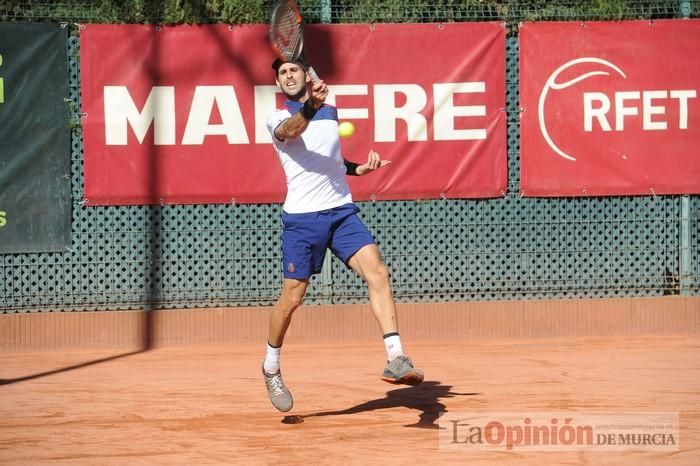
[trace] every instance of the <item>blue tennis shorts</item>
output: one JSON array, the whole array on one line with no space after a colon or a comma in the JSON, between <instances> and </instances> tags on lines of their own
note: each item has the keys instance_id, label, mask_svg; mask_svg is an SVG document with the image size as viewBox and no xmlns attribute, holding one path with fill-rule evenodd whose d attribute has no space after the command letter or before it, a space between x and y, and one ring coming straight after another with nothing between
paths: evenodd
<instances>
[{"instance_id":1,"label":"blue tennis shorts","mask_svg":"<svg viewBox=\"0 0 700 466\"><path fill-rule=\"evenodd\" d=\"M285 278L308 279L311 275L320 273L323 265L326 249L330 248L333 254L346 264L353 254L366 245L375 243L374 239L357 215L359 208L354 204L350 203L338 207L317 212L293 214L283 212L282 217L283 227L282 240L283 270Z\"/></svg>"}]
</instances>

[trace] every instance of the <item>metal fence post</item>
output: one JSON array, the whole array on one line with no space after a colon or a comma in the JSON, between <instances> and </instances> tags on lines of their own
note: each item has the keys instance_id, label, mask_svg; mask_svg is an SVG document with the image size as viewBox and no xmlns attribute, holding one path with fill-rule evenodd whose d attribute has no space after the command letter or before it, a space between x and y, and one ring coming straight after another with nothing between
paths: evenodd
<instances>
[{"instance_id":1,"label":"metal fence post","mask_svg":"<svg viewBox=\"0 0 700 466\"><path fill-rule=\"evenodd\" d=\"M320 0L320 19L321 23L332 23L331 14L331 0Z\"/></svg>"},{"instance_id":2,"label":"metal fence post","mask_svg":"<svg viewBox=\"0 0 700 466\"><path fill-rule=\"evenodd\" d=\"M333 268L332 264L333 258L332 253L327 249L325 253L324 265L320 277L321 285L324 291L322 297L326 302L328 304L334 304L333 276L332 272ZM320 0L320 23L331 23L331 0Z\"/></svg>"},{"instance_id":3,"label":"metal fence post","mask_svg":"<svg viewBox=\"0 0 700 466\"><path fill-rule=\"evenodd\" d=\"M680 221L679 280L680 295L687 295L691 294L690 288L691 284L691 266L690 229L690 199L687 194L681 197ZM687 20L690 16L691 8L691 0L680 0L679 5L680 17Z\"/></svg>"},{"instance_id":4,"label":"metal fence post","mask_svg":"<svg viewBox=\"0 0 700 466\"><path fill-rule=\"evenodd\" d=\"M679 291L681 295L690 295L691 279L691 256L690 233L690 197L686 195L681 196L680 223L679 278Z\"/></svg>"}]
</instances>

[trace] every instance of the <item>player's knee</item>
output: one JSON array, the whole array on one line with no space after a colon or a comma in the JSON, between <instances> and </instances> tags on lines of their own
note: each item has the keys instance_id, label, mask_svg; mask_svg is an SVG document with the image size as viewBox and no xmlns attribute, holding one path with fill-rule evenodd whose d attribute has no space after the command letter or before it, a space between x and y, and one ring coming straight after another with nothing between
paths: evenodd
<instances>
[{"instance_id":1,"label":"player's knee","mask_svg":"<svg viewBox=\"0 0 700 466\"><path fill-rule=\"evenodd\" d=\"M287 298L288 307L290 311L290 313L297 309L297 308L303 304L304 299L303 295L292 295Z\"/></svg>"},{"instance_id":2,"label":"player's knee","mask_svg":"<svg viewBox=\"0 0 700 466\"><path fill-rule=\"evenodd\" d=\"M282 288L282 295L280 299L283 303L283 307L290 309L290 313L300 306L301 306L304 301L304 296L306 292L307 283L305 281L287 280Z\"/></svg>"},{"instance_id":3,"label":"player's knee","mask_svg":"<svg viewBox=\"0 0 700 466\"><path fill-rule=\"evenodd\" d=\"M293 285L285 287L282 298L284 305L283 307L288 310L289 315L300 306L303 304L305 293L306 288L305 284L300 284L298 285Z\"/></svg>"},{"instance_id":4,"label":"player's knee","mask_svg":"<svg viewBox=\"0 0 700 466\"><path fill-rule=\"evenodd\" d=\"M290 319L295 310L303 303L303 297L298 297L283 295L278 302L276 311L277 315L285 319Z\"/></svg>"},{"instance_id":5,"label":"player's knee","mask_svg":"<svg viewBox=\"0 0 700 466\"><path fill-rule=\"evenodd\" d=\"M374 267L371 270L367 275L367 281L372 284L377 286L389 283L390 279L390 272L388 268L385 264L380 262Z\"/></svg>"}]
</instances>

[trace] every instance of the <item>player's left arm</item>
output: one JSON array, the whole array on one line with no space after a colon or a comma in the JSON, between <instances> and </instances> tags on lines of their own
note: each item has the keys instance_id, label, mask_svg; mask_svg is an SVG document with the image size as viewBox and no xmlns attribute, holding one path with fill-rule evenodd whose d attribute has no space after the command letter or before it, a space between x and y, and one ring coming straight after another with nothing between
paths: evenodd
<instances>
[{"instance_id":1,"label":"player's left arm","mask_svg":"<svg viewBox=\"0 0 700 466\"><path fill-rule=\"evenodd\" d=\"M380 156L377 152L370 150L368 156L367 163L359 164L344 159L344 162L347 168L347 174L353 176L361 176L372 172L378 169L386 166L390 164L391 160L382 160Z\"/></svg>"}]
</instances>

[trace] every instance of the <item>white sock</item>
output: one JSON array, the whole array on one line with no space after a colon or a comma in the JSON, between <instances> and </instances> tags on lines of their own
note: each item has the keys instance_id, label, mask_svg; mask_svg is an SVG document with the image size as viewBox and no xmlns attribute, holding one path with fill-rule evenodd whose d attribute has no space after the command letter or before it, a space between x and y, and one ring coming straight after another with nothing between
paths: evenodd
<instances>
[{"instance_id":1,"label":"white sock","mask_svg":"<svg viewBox=\"0 0 700 466\"><path fill-rule=\"evenodd\" d=\"M389 362L390 362L399 356L403 356L403 350L400 338L398 332L392 332L384 335L384 341L387 353L387 358Z\"/></svg>"},{"instance_id":2,"label":"white sock","mask_svg":"<svg viewBox=\"0 0 700 466\"><path fill-rule=\"evenodd\" d=\"M280 365L279 361L280 359L281 347L272 347L268 341L265 360L263 365L264 371L268 374L275 374L280 369Z\"/></svg>"}]
</instances>

